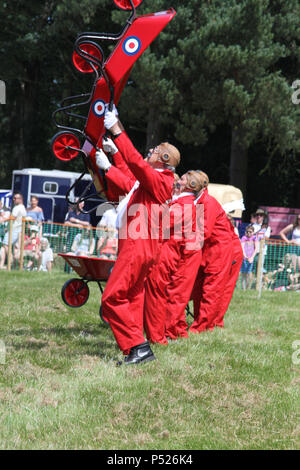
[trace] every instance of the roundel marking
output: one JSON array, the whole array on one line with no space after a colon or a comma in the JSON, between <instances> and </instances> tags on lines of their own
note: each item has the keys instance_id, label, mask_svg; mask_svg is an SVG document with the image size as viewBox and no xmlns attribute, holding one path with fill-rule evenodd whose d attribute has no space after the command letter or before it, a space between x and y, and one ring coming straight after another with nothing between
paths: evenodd
<instances>
[{"instance_id":1,"label":"roundel marking","mask_svg":"<svg viewBox=\"0 0 300 470\"><path fill-rule=\"evenodd\" d=\"M123 43L123 51L128 55L134 55L138 53L141 47L141 40L136 36L131 36L127 38L126 38Z\"/></svg>"},{"instance_id":2,"label":"roundel marking","mask_svg":"<svg viewBox=\"0 0 300 470\"><path fill-rule=\"evenodd\" d=\"M93 106L93 110L94 114L98 117L103 117L105 113L105 102L102 100L98 100L94 102Z\"/></svg>"}]
</instances>

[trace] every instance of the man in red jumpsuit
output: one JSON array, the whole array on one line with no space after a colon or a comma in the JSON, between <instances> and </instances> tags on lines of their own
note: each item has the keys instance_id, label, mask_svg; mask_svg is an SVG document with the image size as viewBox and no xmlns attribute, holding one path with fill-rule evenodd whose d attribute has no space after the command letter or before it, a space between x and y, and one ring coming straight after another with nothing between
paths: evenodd
<instances>
[{"instance_id":1,"label":"man in red jumpsuit","mask_svg":"<svg viewBox=\"0 0 300 470\"><path fill-rule=\"evenodd\" d=\"M195 203L204 205L204 247L202 251L202 262L195 283L192 296L194 301L194 320L188 332L199 333L206 330L211 330L216 326L218 314L224 308L223 297L225 288L229 278L232 265L233 228L227 217L225 212L215 198L210 196L206 190Z\"/></svg>"},{"instance_id":2,"label":"man in red jumpsuit","mask_svg":"<svg viewBox=\"0 0 300 470\"><path fill-rule=\"evenodd\" d=\"M191 246L189 250L184 250L184 255L181 259L176 270L173 274L169 284L166 288L166 295L167 299L165 333L167 338L174 339L178 337L188 337L188 326L185 317L185 309L190 299L193 287L202 259L202 250L204 239L204 230L205 228L203 207L199 205L196 212L196 230L197 242L195 246ZM209 177L203 172L197 171L201 179L200 191L198 193L197 200L201 194L207 193L207 187L209 183Z\"/></svg>"},{"instance_id":3,"label":"man in red jumpsuit","mask_svg":"<svg viewBox=\"0 0 300 470\"><path fill-rule=\"evenodd\" d=\"M144 338L143 331L144 284L152 265L158 260L161 244L159 224L155 216L164 204L172 198L175 167L179 164L180 158L179 151L169 143L163 143L150 151L146 162L134 147L117 118L115 112L106 110L104 125L114 135L114 142L118 148L125 162L137 180L127 197L127 206L123 204L123 209L119 214L119 233L122 239L117 260L105 288L102 299L103 315L108 320L118 345L125 356L124 364L137 364L156 359L149 344ZM106 171L108 177L112 167L100 162L103 157L103 152L97 152L96 156L98 165Z\"/></svg>"},{"instance_id":4,"label":"man in red jumpsuit","mask_svg":"<svg viewBox=\"0 0 300 470\"><path fill-rule=\"evenodd\" d=\"M236 284L239 274L240 270L243 260L243 252L238 234L235 231L230 218L228 218L231 226L232 236L232 257L231 266L228 278L226 282L222 298L215 321L215 325L219 327L224 327L224 322L223 320L231 300Z\"/></svg>"},{"instance_id":5,"label":"man in red jumpsuit","mask_svg":"<svg viewBox=\"0 0 300 470\"><path fill-rule=\"evenodd\" d=\"M166 240L164 240L159 261L153 268L147 279L145 287L144 322L144 326L147 338L152 343L168 344L165 332L166 308L167 303L166 288L170 282L180 263L184 261L190 254L189 249L194 250L195 246L189 246L195 243L196 209L194 203L195 197L202 188L203 182L201 177L196 171L189 171L180 178L177 184L180 189L179 195L174 195L170 204L170 218L168 228L170 231Z\"/></svg>"}]
</instances>

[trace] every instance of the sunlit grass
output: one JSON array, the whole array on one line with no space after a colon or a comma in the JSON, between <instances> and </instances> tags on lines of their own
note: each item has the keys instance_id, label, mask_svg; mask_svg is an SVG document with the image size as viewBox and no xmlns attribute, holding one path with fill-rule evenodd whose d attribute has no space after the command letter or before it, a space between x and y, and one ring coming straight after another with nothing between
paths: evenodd
<instances>
[{"instance_id":1,"label":"sunlit grass","mask_svg":"<svg viewBox=\"0 0 300 470\"><path fill-rule=\"evenodd\" d=\"M138 367L115 367L115 361L121 358L110 329L101 323L99 317L100 293L96 283L90 283L90 300L80 309L69 309L60 300L61 286L73 275L38 273L8 273L0 272L1 289L0 338L6 346L6 361L0 367L0 445L2 449L283 449L300 449L300 365L292 363L292 342L300 338L300 294L293 292L264 292L259 301L255 291L236 291L225 321L225 328L173 342L168 347L158 346L152 347L158 360Z\"/></svg>"}]
</instances>

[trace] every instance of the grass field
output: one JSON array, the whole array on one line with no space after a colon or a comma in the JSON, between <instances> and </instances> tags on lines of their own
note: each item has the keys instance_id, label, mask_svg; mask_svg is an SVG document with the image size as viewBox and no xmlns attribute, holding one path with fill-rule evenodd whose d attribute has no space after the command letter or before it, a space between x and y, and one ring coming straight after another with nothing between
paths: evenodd
<instances>
[{"instance_id":1,"label":"grass field","mask_svg":"<svg viewBox=\"0 0 300 470\"><path fill-rule=\"evenodd\" d=\"M95 283L90 284L91 295L87 305L78 309L68 309L60 300L61 285L72 276L63 274L0 272L1 288L0 338L6 347L6 357L2 349L2 364L0 368L0 445L2 449L266 449L300 449L300 364L292 364L293 342L300 339L300 294L293 292L264 292L258 301L256 291L236 291L225 320L225 329L202 334L174 342L167 347L153 346L158 360L138 367L115 367L115 361L121 357L109 328L100 323L98 313L100 301L99 289Z\"/></svg>"}]
</instances>

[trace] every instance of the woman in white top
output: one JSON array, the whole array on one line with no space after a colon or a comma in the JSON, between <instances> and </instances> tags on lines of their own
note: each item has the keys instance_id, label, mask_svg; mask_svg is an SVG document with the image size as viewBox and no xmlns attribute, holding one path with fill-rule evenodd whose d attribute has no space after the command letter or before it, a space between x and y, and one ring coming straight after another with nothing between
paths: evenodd
<instances>
[{"instance_id":1,"label":"woman in white top","mask_svg":"<svg viewBox=\"0 0 300 470\"><path fill-rule=\"evenodd\" d=\"M300 271L300 214L298 214L293 224L290 224L281 230L280 235L285 242L290 245L288 252L292 254L292 264L295 271L296 271L298 266L298 271ZM290 239L286 238L288 234L291 234Z\"/></svg>"}]
</instances>

